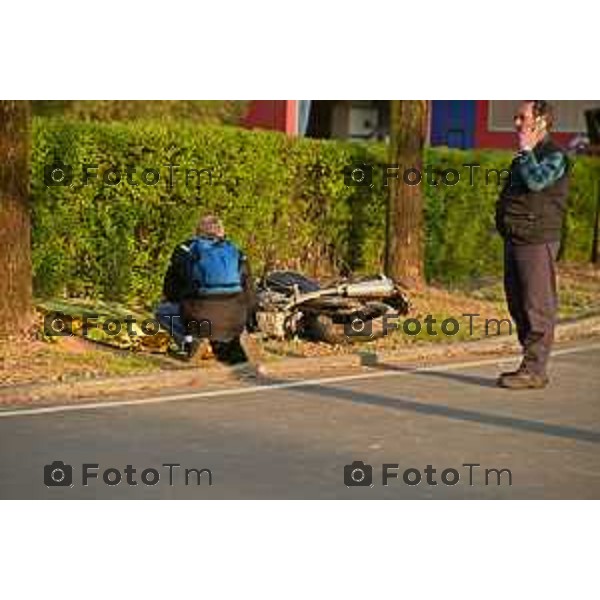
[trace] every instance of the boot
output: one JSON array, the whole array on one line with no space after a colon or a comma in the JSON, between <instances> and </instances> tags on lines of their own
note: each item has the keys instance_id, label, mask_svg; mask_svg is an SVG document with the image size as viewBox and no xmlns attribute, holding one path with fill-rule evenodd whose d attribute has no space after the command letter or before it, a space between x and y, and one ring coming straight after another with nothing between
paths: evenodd
<instances>
[{"instance_id":1,"label":"boot","mask_svg":"<svg viewBox=\"0 0 600 600\"><path fill-rule=\"evenodd\" d=\"M498 380L498 386L511 389L540 389L545 387L548 383L548 377L544 374L533 373L524 368L516 371L517 372L502 374Z\"/></svg>"}]
</instances>

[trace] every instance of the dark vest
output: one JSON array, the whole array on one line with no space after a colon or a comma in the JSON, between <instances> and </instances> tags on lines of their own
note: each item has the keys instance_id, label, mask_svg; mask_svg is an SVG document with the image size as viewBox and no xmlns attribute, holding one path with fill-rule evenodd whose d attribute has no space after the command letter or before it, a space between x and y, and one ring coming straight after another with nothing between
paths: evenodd
<instances>
[{"instance_id":1,"label":"dark vest","mask_svg":"<svg viewBox=\"0 0 600 600\"><path fill-rule=\"evenodd\" d=\"M565 172L560 179L541 191L532 191L527 187L520 174L516 159L511 163L510 176L501 192L496 207L496 225L499 232L503 237L515 244L537 244L560 240L568 195L569 165L565 155L566 166ZM554 152L565 152L548 137L532 149L536 158L539 162L547 155Z\"/></svg>"}]
</instances>

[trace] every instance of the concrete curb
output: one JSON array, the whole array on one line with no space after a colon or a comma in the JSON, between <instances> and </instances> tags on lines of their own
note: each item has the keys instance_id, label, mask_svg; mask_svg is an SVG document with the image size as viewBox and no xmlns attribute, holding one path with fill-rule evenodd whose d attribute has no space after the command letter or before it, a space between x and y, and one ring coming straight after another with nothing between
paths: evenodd
<instances>
[{"instance_id":1,"label":"concrete curb","mask_svg":"<svg viewBox=\"0 0 600 600\"><path fill-rule=\"evenodd\" d=\"M354 368L383 362L388 363L404 362L418 360L425 360L429 362L433 360L471 354L495 354L518 353L520 348L515 336L504 335L491 337L486 339L457 343L417 344L393 351L386 351L375 353L367 351L347 355L307 358L286 358L267 365L268 374L292 372L313 372L336 368ZM582 319L562 322L557 325L555 335L556 342L561 342L600 336L600 316L593 316Z\"/></svg>"},{"instance_id":2,"label":"concrete curb","mask_svg":"<svg viewBox=\"0 0 600 600\"><path fill-rule=\"evenodd\" d=\"M49 403L77 401L92 398L99 398L121 394L131 394L168 389L173 390L179 388L210 389L224 385L257 384L257 373L246 364L230 367L214 363L204 367L194 368L190 367L158 373L65 382L38 383L0 387L0 409L34 404L42 406ZM496 336L486 339L454 344L448 343L414 345L397 351L376 353L365 351L346 355L304 358L283 358L266 364L263 376L267 378L305 376L309 374L322 374L327 371L346 372L379 364L426 363L444 362L458 357L514 354L519 352L519 346L514 336ZM564 342L600 336L600 315L559 323L556 329L556 342Z\"/></svg>"}]
</instances>

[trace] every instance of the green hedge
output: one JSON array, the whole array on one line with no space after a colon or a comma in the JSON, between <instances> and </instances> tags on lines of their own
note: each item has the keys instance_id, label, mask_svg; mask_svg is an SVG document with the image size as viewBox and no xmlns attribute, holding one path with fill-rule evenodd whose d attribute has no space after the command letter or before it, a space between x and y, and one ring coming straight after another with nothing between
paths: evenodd
<instances>
[{"instance_id":1,"label":"green hedge","mask_svg":"<svg viewBox=\"0 0 600 600\"><path fill-rule=\"evenodd\" d=\"M316 275L350 270L370 274L381 270L385 227L385 196L380 165L387 161L384 145L296 139L278 133L252 132L236 128L153 122L113 123L80 123L40 118L34 121L32 172L34 281L37 295L91 296L122 301L141 299L151 302L159 298L164 272L174 245L191 234L201 211L215 211L221 215L230 236L246 249L258 274L269 267L293 267ZM467 152L431 149L425 159L439 169L457 168L463 177L457 186L425 186L427 239L426 264L428 277L451 281L500 272L501 244L493 230L493 208L497 193L496 185L469 185L463 163L478 162L485 168L504 168L511 156L504 152ZM594 185L600 178L600 166L590 159L577 161L568 223L566 257L575 260L589 260L596 196ZM375 165L372 187L347 187L342 173L345 166L358 160ZM74 168L74 178L70 186L46 186L43 169L57 157ZM114 186L102 184L102 173L113 167L121 170L122 182ZM98 178L84 186L81 172L83 163L98 165ZM161 179L153 186L139 182L142 169L158 169ZM185 169L210 169L201 174L199 187L193 175L186 187ZM171 190L166 183L169 162L178 165ZM128 165L136 167L135 187L124 181Z\"/></svg>"},{"instance_id":2,"label":"green hedge","mask_svg":"<svg viewBox=\"0 0 600 600\"><path fill-rule=\"evenodd\" d=\"M460 282L470 278L500 274L502 266L502 243L494 228L494 209L498 193L497 176L491 171L487 186L485 170L505 169L511 161L511 153L504 151L476 150L468 152L434 148L428 151L425 159L440 169L457 169L461 174L460 183L454 186L426 187L427 198L426 207L426 263L428 277L448 282ZM566 261L586 262L591 259L594 226L600 179L600 160L579 156L573 163L568 207L563 234L561 257ZM480 168L469 169L462 166L471 163L480 164ZM472 172L474 185L469 185Z\"/></svg>"}]
</instances>

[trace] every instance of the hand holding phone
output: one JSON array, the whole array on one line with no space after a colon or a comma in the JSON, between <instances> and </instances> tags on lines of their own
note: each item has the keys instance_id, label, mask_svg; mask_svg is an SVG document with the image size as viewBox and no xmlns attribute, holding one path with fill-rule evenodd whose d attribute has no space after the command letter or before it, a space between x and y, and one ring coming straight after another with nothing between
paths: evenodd
<instances>
[{"instance_id":1,"label":"hand holding phone","mask_svg":"<svg viewBox=\"0 0 600 600\"><path fill-rule=\"evenodd\" d=\"M533 131L541 135L545 134L547 128L547 124L546 120L543 116L539 116L535 118Z\"/></svg>"},{"instance_id":2,"label":"hand holding phone","mask_svg":"<svg viewBox=\"0 0 600 600\"><path fill-rule=\"evenodd\" d=\"M531 150L545 135L547 128L547 124L545 118L540 116L535 118L533 126L518 133L518 142L520 150Z\"/></svg>"}]
</instances>

